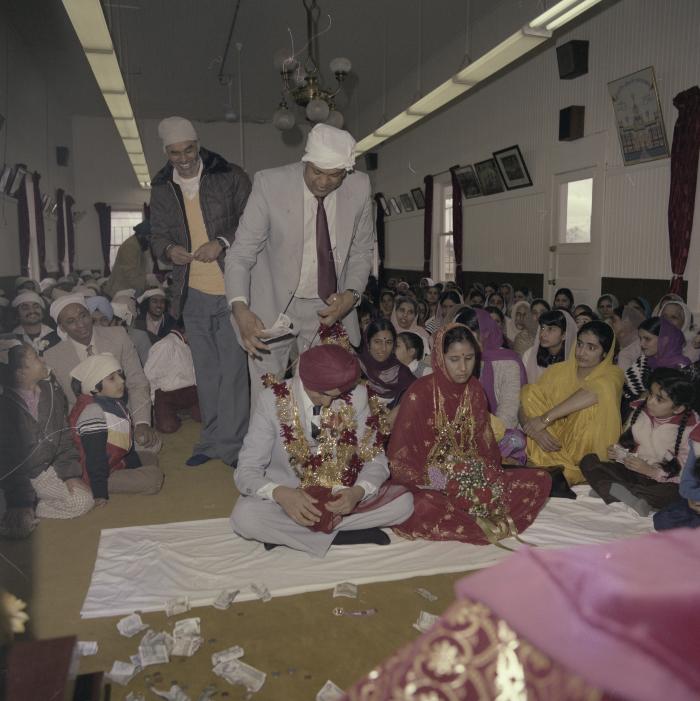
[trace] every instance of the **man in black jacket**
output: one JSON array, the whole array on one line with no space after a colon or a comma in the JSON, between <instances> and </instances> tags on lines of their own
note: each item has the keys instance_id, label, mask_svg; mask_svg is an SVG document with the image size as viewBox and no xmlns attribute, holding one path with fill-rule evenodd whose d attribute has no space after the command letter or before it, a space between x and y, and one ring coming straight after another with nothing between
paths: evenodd
<instances>
[{"instance_id":1,"label":"man in black jacket","mask_svg":"<svg viewBox=\"0 0 700 701\"><path fill-rule=\"evenodd\" d=\"M226 299L223 274L225 253L232 242L251 188L251 181L242 169L214 153L200 147L193 125L182 117L168 117L157 128L169 161L152 180L151 207L152 249L158 258L173 264L173 295L170 312L173 317L183 316L193 357L202 422L201 437L186 465L200 465L212 458L218 458L234 467L247 429L249 413L249 395L246 357L235 336Z\"/></svg>"}]
</instances>

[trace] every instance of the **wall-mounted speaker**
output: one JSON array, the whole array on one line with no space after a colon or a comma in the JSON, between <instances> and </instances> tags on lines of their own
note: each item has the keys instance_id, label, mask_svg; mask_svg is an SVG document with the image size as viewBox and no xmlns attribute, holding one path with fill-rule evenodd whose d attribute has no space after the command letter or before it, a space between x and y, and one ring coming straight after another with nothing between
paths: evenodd
<instances>
[{"instance_id":1,"label":"wall-mounted speaker","mask_svg":"<svg viewBox=\"0 0 700 701\"><path fill-rule=\"evenodd\" d=\"M588 56L589 42L585 40L572 40L560 46L558 46L556 50L559 74L560 78L568 80L575 78L588 73Z\"/></svg>"},{"instance_id":2,"label":"wall-mounted speaker","mask_svg":"<svg viewBox=\"0 0 700 701\"><path fill-rule=\"evenodd\" d=\"M56 146L56 160L58 166L68 166L70 152L68 147L62 146Z\"/></svg>"},{"instance_id":3,"label":"wall-mounted speaker","mask_svg":"<svg viewBox=\"0 0 700 701\"><path fill-rule=\"evenodd\" d=\"M365 167L367 171L374 171L378 169L378 154L374 152L369 152L364 155Z\"/></svg>"},{"instance_id":4,"label":"wall-mounted speaker","mask_svg":"<svg viewBox=\"0 0 700 701\"><path fill-rule=\"evenodd\" d=\"M559 116L559 141L572 141L584 137L585 106L573 105L561 110Z\"/></svg>"}]
</instances>

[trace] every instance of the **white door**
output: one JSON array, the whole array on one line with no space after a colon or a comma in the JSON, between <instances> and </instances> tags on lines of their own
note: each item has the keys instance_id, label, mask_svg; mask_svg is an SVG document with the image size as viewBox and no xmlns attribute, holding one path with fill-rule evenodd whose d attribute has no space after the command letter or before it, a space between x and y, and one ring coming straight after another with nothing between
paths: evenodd
<instances>
[{"instance_id":1,"label":"white door","mask_svg":"<svg viewBox=\"0 0 700 701\"><path fill-rule=\"evenodd\" d=\"M563 287L571 289L577 304L587 304L594 307L601 289L603 219L605 187L605 133L592 135L574 142L557 144L555 155L555 173L552 180L552 211L546 297L552 302L557 289Z\"/></svg>"}]
</instances>

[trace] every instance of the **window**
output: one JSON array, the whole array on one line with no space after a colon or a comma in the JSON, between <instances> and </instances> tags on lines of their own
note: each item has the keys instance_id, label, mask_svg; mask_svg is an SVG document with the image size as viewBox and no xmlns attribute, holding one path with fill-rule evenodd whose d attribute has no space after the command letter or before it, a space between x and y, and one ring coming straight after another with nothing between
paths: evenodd
<instances>
[{"instance_id":1,"label":"window","mask_svg":"<svg viewBox=\"0 0 700 701\"><path fill-rule=\"evenodd\" d=\"M560 243L591 243L591 222L593 198L593 178L587 178L568 182L560 184L560 224L559 239Z\"/></svg>"},{"instance_id":2,"label":"window","mask_svg":"<svg viewBox=\"0 0 700 701\"><path fill-rule=\"evenodd\" d=\"M111 213L111 229L110 252L110 268L113 268L119 246L128 238L134 234L133 228L144 220L141 210L133 211L113 211Z\"/></svg>"},{"instance_id":3,"label":"window","mask_svg":"<svg viewBox=\"0 0 700 701\"><path fill-rule=\"evenodd\" d=\"M454 281L455 277L455 259L452 230L452 211L453 207L452 188L449 186L444 188L443 193L443 200L441 224L439 232L439 247L438 251L439 271L439 280L444 281Z\"/></svg>"}]
</instances>

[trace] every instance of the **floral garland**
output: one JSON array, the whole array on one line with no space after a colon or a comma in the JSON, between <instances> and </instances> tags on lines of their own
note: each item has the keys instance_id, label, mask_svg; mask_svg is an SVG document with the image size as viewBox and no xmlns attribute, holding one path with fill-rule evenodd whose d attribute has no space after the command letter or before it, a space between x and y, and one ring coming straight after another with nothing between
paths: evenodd
<instances>
[{"instance_id":1,"label":"floral garland","mask_svg":"<svg viewBox=\"0 0 700 701\"><path fill-rule=\"evenodd\" d=\"M299 415L299 410L288 383L268 374L263 377L264 386L272 389L276 399L277 413L281 428L280 434L292 468L301 481L303 487L314 486L332 487L337 485L352 486L364 464L375 457L383 448L387 436L385 432L386 426L381 416L376 412L377 402L369 399L370 413L365 423L366 429L362 438L358 443L356 416L349 392L342 395L337 400L342 404L334 411L327 407L322 410L317 453L312 450L304 434Z\"/></svg>"},{"instance_id":2,"label":"floral garland","mask_svg":"<svg viewBox=\"0 0 700 701\"><path fill-rule=\"evenodd\" d=\"M322 345L337 345L354 354L354 352L345 328L340 321L336 321L335 323L329 326L320 323L318 334Z\"/></svg>"}]
</instances>

